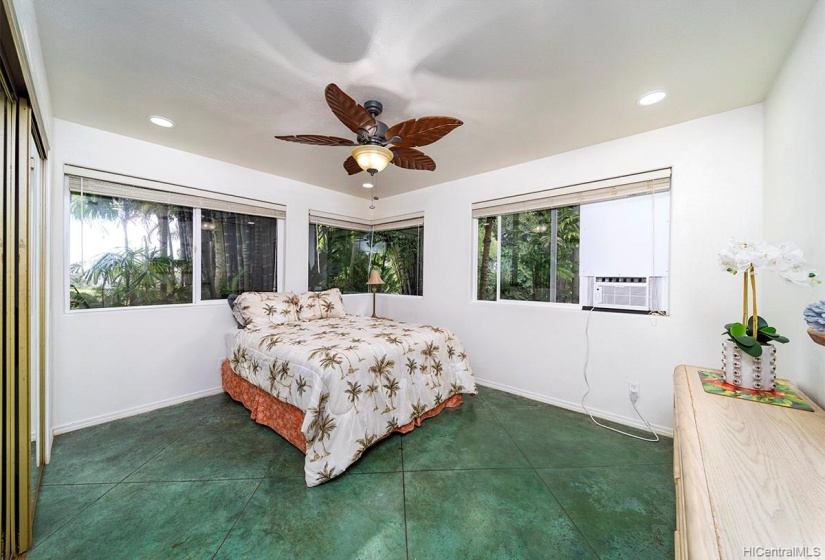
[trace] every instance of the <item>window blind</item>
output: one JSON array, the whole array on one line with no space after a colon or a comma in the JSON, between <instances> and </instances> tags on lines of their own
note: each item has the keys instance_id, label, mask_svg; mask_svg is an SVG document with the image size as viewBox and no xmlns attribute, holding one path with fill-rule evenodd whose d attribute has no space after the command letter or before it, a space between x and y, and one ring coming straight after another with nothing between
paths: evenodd
<instances>
[{"instance_id":1,"label":"window blind","mask_svg":"<svg viewBox=\"0 0 825 560\"><path fill-rule=\"evenodd\" d=\"M309 210L309 222L312 224L317 224L359 231L382 231L402 229L424 225L424 213L420 212L373 220L363 219L323 212L314 210Z\"/></svg>"},{"instance_id":2,"label":"window blind","mask_svg":"<svg viewBox=\"0 0 825 560\"><path fill-rule=\"evenodd\" d=\"M64 170L70 191L85 194L132 199L172 205L285 219L287 208L283 205L244 197L133 177L79 167L66 164Z\"/></svg>"},{"instance_id":3,"label":"window blind","mask_svg":"<svg viewBox=\"0 0 825 560\"><path fill-rule=\"evenodd\" d=\"M395 230L416 227L424 225L424 215L422 211L418 213L408 214L394 217L378 219L372 221L374 231L378 231Z\"/></svg>"},{"instance_id":4,"label":"window blind","mask_svg":"<svg viewBox=\"0 0 825 560\"><path fill-rule=\"evenodd\" d=\"M309 210L309 223L323 225L340 228L358 231L371 231L371 225L369 220L361 220L356 218L313 210Z\"/></svg>"},{"instance_id":5,"label":"window blind","mask_svg":"<svg viewBox=\"0 0 825 560\"><path fill-rule=\"evenodd\" d=\"M566 186L530 193L478 202L472 204L472 217L477 218L584 204L667 191L670 187L671 168L666 168L647 172L580 184Z\"/></svg>"}]
</instances>

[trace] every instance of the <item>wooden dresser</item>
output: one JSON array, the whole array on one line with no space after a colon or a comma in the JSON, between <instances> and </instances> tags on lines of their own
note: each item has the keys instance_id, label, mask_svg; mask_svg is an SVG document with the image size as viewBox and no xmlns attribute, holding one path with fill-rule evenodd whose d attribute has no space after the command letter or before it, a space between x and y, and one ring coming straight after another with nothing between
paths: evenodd
<instances>
[{"instance_id":1,"label":"wooden dresser","mask_svg":"<svg viewBox=\"0 0 825 560\"><path fill-rule=\"evenodd\" d=\"M705 560L777 557L790 558L825 558L825 412L804 395L800 393L816 410L810 412L710 394L704 391L695 366L678 366L674 373L674 475L676 490L677 523L675 538L677 559ZM792 549L781 554L773 549Z\"/></svg>"}]
</instances>

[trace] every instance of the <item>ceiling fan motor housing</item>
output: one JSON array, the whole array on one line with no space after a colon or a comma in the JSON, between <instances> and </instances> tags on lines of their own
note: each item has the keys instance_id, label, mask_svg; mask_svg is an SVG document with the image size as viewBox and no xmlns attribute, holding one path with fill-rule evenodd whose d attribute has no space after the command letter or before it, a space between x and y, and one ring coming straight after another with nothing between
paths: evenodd
<instances>
[{"instance_id":1,"label":"ceiling fan motor housing","mask_svg":"<svg viewBox=\"0 0 825 560\"><path fill-rule=\"evenodd\" d=\"M381 102L374 100L367 100L363 106L374 118L381 114L383 110L383 106Z\"/></svg>"},{"instance_id":2,"label":"ceiling fan motor housing","mask_svg":"<svg viewBox=\"0 0 825 560\"><path fill-rule=\"evenodd\" d=\"M383 122L375 119L375 128L373 134L370 134L370 131L366 129L360 129L357 140L359 144L365 145L370 144L383 146L387 144L386 135L389 127Z\"/></svg>"}]
</instances>

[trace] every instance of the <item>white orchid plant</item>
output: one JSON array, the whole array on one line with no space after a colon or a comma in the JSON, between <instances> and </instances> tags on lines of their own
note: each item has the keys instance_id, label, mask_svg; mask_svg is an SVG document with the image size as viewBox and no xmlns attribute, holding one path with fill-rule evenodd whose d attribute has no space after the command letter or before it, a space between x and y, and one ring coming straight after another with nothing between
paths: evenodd
<instances>
[{"instance_id":1,"label":"white orchid plant","mask_svg":"<svg viewBox=\"0 0 825 560\"><path fill-rule=\"evenodd\" d=\"M788 283L812 286L820 283L817 271L808 266L799 247L791 243L773 245L760 241L755 242L731 240L728 245L718 256L720 266L725 271L735 275L741 272L743 276L743 309L742 322L725 324L726 334L743 352L758 358L762 353L762 345L772 342L787 343L789 339L778 334L763 317L758 316L756 293L756 273L760 270L772 271ZM753 313L749 318L749 284L752 298Z\"/></svg>"}]
</instances>

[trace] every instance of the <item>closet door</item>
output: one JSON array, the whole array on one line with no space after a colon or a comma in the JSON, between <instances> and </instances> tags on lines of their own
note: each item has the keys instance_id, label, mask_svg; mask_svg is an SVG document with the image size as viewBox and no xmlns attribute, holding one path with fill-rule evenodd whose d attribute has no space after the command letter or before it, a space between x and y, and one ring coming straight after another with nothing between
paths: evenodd
<instances>
[{"instance_id":1,"label":"closet door","mask_svg":"<svg viewBox=\"0 0 825 560\"><path fill-rule=\"evenodd\" d=\"M2 156L4 192L2 199L0 238L0 276L2 280L2 394L0 401L2 476L0 482L0 495L2 499L2 550L0 556L5 559L27 551L31 542L30 489L30 466L31 444L30 419L30 371L29 304L30 300L29 249L29 137L31 133L31 113L26 99L14 97L5 79L0 79L0 100L2 104Z\"/></svg>"}]
</instances>

